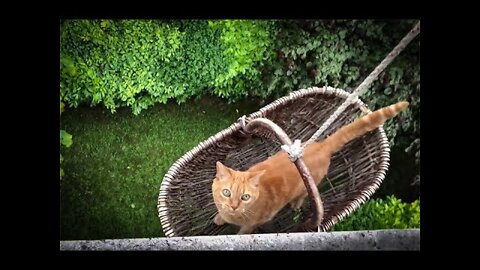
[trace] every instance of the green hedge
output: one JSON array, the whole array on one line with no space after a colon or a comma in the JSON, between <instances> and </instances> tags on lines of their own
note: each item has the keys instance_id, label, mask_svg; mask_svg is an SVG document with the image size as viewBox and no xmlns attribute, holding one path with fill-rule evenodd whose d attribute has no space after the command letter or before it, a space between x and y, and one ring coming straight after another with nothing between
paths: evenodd
<instances>
[{"instance_id":1,"label":"green hedge","mask_svg":"<svg viewBox=\"0 0 480 270\"><path fill-rule=\"evenodd\" d=\"M255 80L258 73L254 66L261 59L269 43L268 32L264 29L272 22L254 21L221 21L217 22L199 21L120 20L72 20L63 22L61 26L61 36L60 89L62 101L75 107L82 103L96 105L101 103L113 112L120 106L129 106L135 115L155 103L166 103L168 99L175 99L179 102L183 102L188 98L211 92L223 97L248 94L247 89L240 84L235 84L233 79L241 75L244 80Z\"/></svg>"},{"instance_id":2,"label":"green hedge","mask_svg":"<svg viewBox=\"0 0 480 270\"><path fill-rule=\"evenodd\" d=\"M368 201L348 217L344 220L334 226L333 231L371 230L384 229L397 229L420 228L420 200L417 200L411 203L406 203L392 196L388 196L385 200L381 199L373 199Z\"/></svg>"}]
</instances>

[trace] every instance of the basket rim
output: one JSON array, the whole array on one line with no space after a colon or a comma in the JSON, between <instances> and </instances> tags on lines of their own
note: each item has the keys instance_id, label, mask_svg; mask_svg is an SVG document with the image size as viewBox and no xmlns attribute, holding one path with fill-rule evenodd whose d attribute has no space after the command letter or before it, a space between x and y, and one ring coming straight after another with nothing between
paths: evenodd
<instances>
[{"instance_id":1,"label":"basket rim","mask_svg":"<svg viewBox=\"0 0 480 270\"><path fill-rule=\"evenodd\" d=\"M200 143L177 160L172 165L164 176L161 182L157 205L158 215L163 230L166 237L173 237L180 236L175 234L170 222L170 218L166 204L167 189L181 168L191 161L196 154L211 146L216 142L237 132L243 127L238 121L205 140ZM321 224L322 231L327 231L337 223L342 220L368 200L373 193L377 190L384 179L389 166L390 150L388 139L382 126L377 128L380 136L380 153L379 168L375 173L374 180L362 192L362 193L353 200L339 212L334 214L325 224ZM261 108L257 111L250 114L245 118L246 121L257 118L263 117L281 105L299 98L316 94L335 95L346 99L350 93L342 89L325 86L323 87L312 87L295 91L286 96L280 98ZM359 97L351 102L361 108L366 108L364 103Z\"/></svg>"}]
</instances>

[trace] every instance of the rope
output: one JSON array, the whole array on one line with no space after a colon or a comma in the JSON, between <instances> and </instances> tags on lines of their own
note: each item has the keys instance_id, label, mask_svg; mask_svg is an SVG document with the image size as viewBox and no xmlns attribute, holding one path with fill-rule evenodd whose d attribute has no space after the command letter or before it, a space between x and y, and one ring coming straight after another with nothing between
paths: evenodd
<instances>
[{"instance_id":1,"label":"rope","mask_svg":"<svg viewBox=\"0 0 480 270\"><path fill-rule=\"evenodd\" d=\"M295 162L302 154L303 148L302 150L301 144L301 140L297 139L290 145L282 145L281 148L289 154L289 157L290 161Z\"/></svg>"},{"instance_id":2,"label":"rope","mask_svg":"<svg viewBox=\"0 0 480 270\"><path fill-rule=\"evenodd\" d=\"M245 130L246 122L246 116L244 115L238 119L239 122L243 130L244 128Z\"/></svg>"}]
</instances>

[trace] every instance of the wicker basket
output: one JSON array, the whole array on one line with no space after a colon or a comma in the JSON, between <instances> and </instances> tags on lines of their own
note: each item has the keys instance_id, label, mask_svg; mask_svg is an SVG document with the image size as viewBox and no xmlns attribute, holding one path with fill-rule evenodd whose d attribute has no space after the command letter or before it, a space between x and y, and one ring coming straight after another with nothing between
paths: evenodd
<instances>
[{"instance_id":1,"label":"wicker basket","mask_svg":"<svg viewBox=\"0 0 480 270\"><path fill-rule=\"evenodd\" d=\"M226 165L238 170L245 170L254 164L264 160L281 150L279 142L271 131L257 129L252 136L247 136L243 131L240 123L235 123L204 141L175 162L166 174L161 184L158 202L158 212L165 235L169 237L175 236L215 235L236 233L239 229L233 225L216 226L212 221L217 212L211 192L211 187L216 171L215 163L219 160ZM331 229L334 224L343 219L368 199L377 189L383 180L389 165L389 145L384 130L380 127L350 142L340 151L333 155L328 174L318 187L324 205L324 217L320 227L324 231ZM325 87L304 89L293 92L288 96L279 99L246 117L247 120L261 117L270 119L282 128L292 140L299 139L306 142L324 122L345 100L350 94L340 89ZM287 232L298 224L309 211L309 201L305 200L303 212L294 212L288 205L278 213L273 220L257 229L254 233ZM347 108L325 132L324 137L331 134L341 127L357 118L366 106L358 99Z\"/></svg>"}]
</instances>

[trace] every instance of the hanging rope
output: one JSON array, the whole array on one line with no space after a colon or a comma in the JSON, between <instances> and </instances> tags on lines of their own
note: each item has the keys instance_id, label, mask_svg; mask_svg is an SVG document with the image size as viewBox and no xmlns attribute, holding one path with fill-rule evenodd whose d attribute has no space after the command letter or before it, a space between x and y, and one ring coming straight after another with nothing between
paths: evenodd
<instances>
[{"instance_id":1,"label":"hanging rope","mask_svg":"<svg viewBox=\"0 0 480 270\"><path fill-rule=\"evenodd\" d=\"M303 151L307 146L315 141L320 135L324 133L327 128L335 121L344 110L362 94L363 94L385 69L403 50L420 32L420 22L418 22L412 29L399 43L386 57L370 74L350 95L341 105L322 125L312 136L304 145L299 148L297 147L282 146L282 149L286 150L289 154L289 158L292 162L296 160L303 155Z\"/></svg>"}]
</instances>

